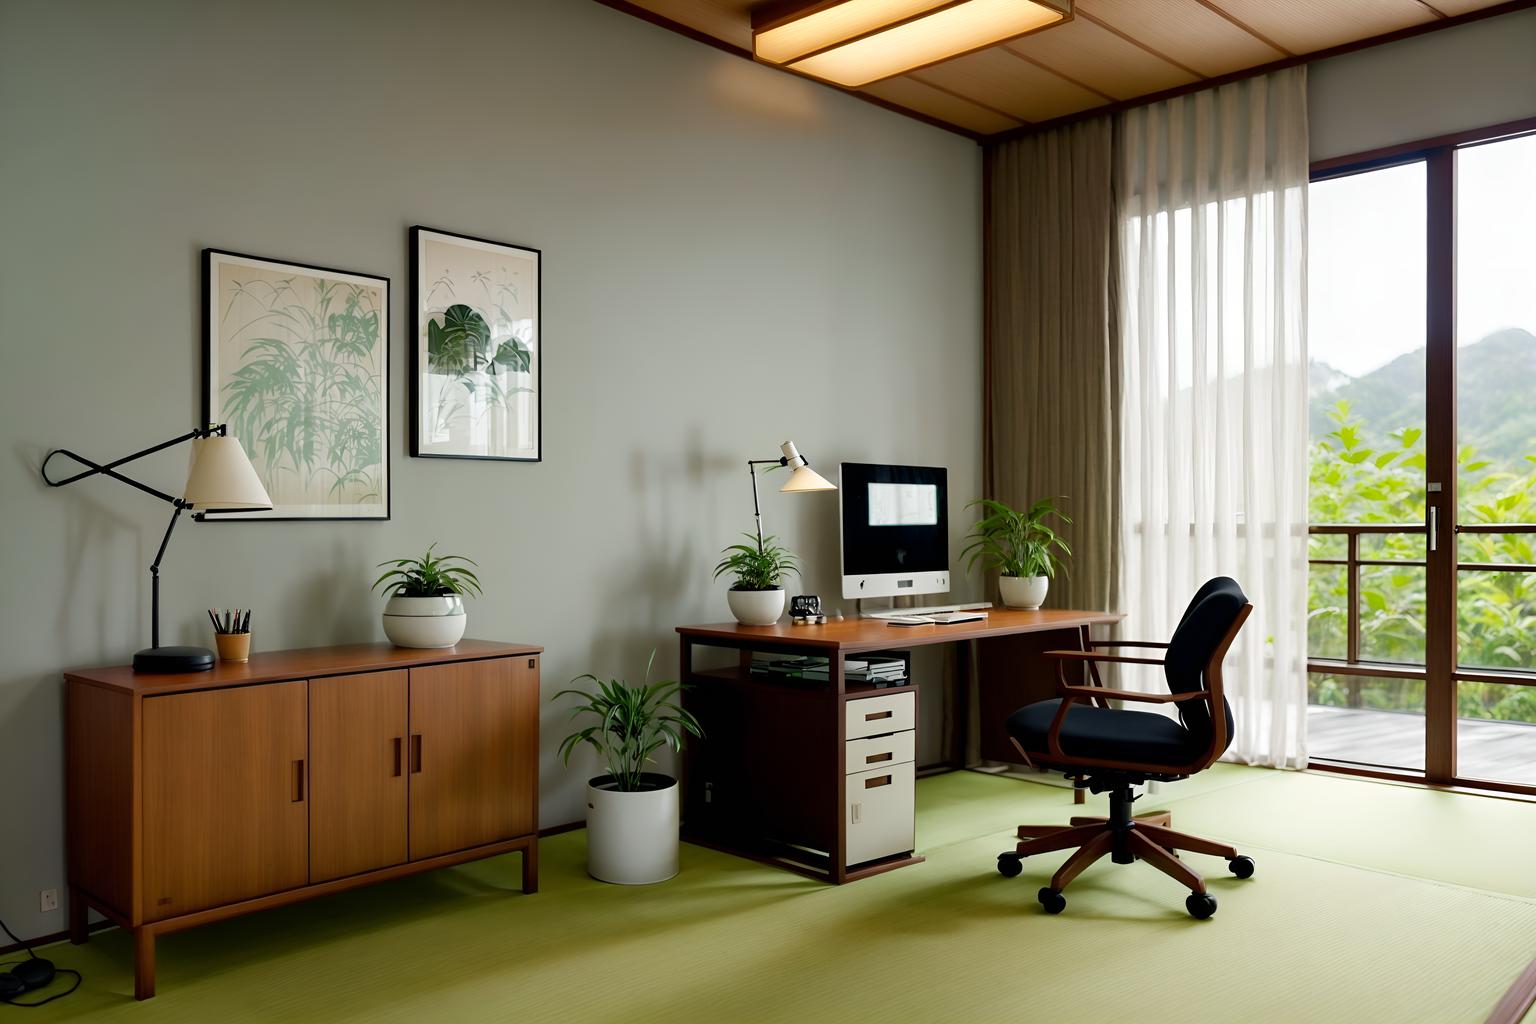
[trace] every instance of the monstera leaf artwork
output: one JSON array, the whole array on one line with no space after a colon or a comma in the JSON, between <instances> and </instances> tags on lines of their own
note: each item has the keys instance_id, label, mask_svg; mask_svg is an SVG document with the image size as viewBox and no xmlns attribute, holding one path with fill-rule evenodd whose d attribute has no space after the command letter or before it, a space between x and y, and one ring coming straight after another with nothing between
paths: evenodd
<instances>
[{"instance_id":1,"label":"monstera leaf artwork","mask_svg":"<svg viewBox=\"0 0 1536 1024\"><path fill-rule=\"evenodd\" d=\"M414 301L417 331L413 351L413 455L530 461L540 460L540 252L532 249L416 227L412 229Z\"/></svg>"}]
</instances>

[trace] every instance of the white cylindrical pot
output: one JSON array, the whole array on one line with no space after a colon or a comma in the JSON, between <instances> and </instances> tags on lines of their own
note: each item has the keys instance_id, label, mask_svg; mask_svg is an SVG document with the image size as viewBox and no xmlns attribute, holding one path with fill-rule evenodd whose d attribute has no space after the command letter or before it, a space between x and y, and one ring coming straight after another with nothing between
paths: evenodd
<instances>
[{"instance_id":1,"label":"white cylindrical pot","mask_svg":"<svg viewBox=\"0 0 1536 1024\"><path fill-rule=\"evenodd\" d=\"M680 788L674 778L656 773L643 773L642 781L653 788L629 792L616 790L611 775L591 779L587 789L587 812L588 872L593 878L612 883L634 885L655 883L675 877L679 868Z\"/></svg>"},{"instance_id":2,"label":"white cylindrical pot","mask_svg":"<svg viewBox=\"0 0 1536 1024\"><path fill-rule=\"evenodd\" d=\"M458 594L444 596L420 597L392 596L387 603L382 618L385 634L397 646L415 648L442 648L454 646L464 636L467 620L462 599Z\"/></svg>"},{"instance_id":3,"label":"white cylindrical pot","mask_svg":"<svg viewBox=\"0 0 1536 1024\"><path fill-rule=\"evenodd\" d=\"M1038 610L1047 596L1050 578L1046 576L1025 577L1003 576L998 579L1001 599L1006 607L1025 610Z\"/></svg>"},{"instance_id":4,"label":"white cylindrical pot","mask_svg":"<svg viewBox=\"0 0 1536 1024\"><path fill-rule=\"evenodd\" d=\"M760 591L731 589L726 592L731 612L739 623L750 625L772 625L778 622L784 611L786 600L786 591L782 588Z\"/></svg>"}]
</instances>

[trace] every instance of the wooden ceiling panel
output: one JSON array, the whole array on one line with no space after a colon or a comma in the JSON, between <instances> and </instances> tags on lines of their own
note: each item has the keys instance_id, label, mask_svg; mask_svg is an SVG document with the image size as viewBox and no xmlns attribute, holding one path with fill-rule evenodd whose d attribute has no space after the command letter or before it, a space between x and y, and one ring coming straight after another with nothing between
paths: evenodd
<instances>
[{"instance_id":1,"label":"wooden ceiling panel","mask_svg":"<svg viewBox=\"0 0 1536 1024\"><path fill-rule=\"evenodd\" d=\"M1199 88L1205 80L1265 69L1314 54L1335 53L1473 20L1536 7L1536 0L1076 0L1076 16L1068 23L848 92L973 137L1013 132L1058 119L1120 107L1160 92ZM751 58L751 11L768 0L596 0L605 5Z\"/></svg>"},{"instance_id":2,"label":"wooden ceiling panel","mask_svg":"<svg viewBox=\"0 0 1536 1024\"><path fill-rule=\"evenodd\" d=\"M1253 35L1198 0L1160 0L1156 4L1142 0L1077 0L1077 19L1091 20L1131 38L1204 76L1213 77L1281 59L1287 55Z\"/></svg>"},{"instance_id":3,"label":"wooden ceiling panel","mask_svg":"<svg viewBox=\"0 0 1536 1024\"><path fill-rule=\"evenodd\" d=\"M1462 15L1497 5L1501 0L1429 0L1430 4L1438 11L1448 17Z\"/></svg>"},{"instance_id":4,"label":"wooden ceiling panel","mask_svg":"<svg viewBox=\"0 0 1536 1024\"><path fill-rule=\"evenodd\" d=\"M910 76L924 82L945 88L964 96L976 98L999 110L1031 122L1063 116L1103 104L1103 97L1024 60L1000 48L992 48L927 68Z\"/></svg>"},{"instance_id":5,"label":"wooden ceiling panel","mask_svg":"<svg viewBox=\"0 0 1536 1024\"><path fill-rule=\"evenodd\" d=\"M909 109L914 110L975 133L991 134L1022 126L1020 120L989 106L982 105L944 89L908 76L900 76L865 86L860 91Z\"/></svg>"},{"instance_id":6,"label":"wooden ceiling panel","mask_svg":"<svg viewBox=\"0 0 1536 1024\"><path fill-rule=\"evenodd\" d=\"M1295 54L1302 54L1376 35L1380 35L1438 19L1433 9L1418 0L1287 0L1281 3L1270 0L1212 0L1213 4L1239 22Z\"/></svg>"},{"instance_id":7,"label":"wooden ceiling panel","mask_svg":"<svg viewBox=\"0 0 1536 1024\"><path fill-rule=\"evenodd\" d=\"M1111 100L1122 100L1196 81L1199 76L1084 18L1076 18L1072 22L1004 44L1004 48L1097 92Z\"/></svg>"},{"instance_id":8,"label":"wooden ceiling panel","mask_svg":"<svg viewBox=\"0 0 1536 1024\"><path fill-rule=\"evenodd\" d=\"M722 41L749 51L753 48L750 15L755 0L644 0L634 5L685 26L705 33Z\"/></svg>"}]
</instances>

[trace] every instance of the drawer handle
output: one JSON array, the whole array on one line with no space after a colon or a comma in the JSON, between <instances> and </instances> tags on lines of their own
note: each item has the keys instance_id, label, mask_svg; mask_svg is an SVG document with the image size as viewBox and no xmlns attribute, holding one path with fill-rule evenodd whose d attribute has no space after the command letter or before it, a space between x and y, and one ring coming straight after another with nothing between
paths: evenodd
<instances>
[{"instance_id":1,"label":"drawer handle","mask_svg":"<svg viewBox=\"0 0 1536 1024\"><path fill-rule=\"evenodd\" d=\"M291 802L297 803L304 801L305 776L303 758L293 761L294 771L294 795Z\"/></svg>"},{"instance_id":2,"label":"drawer handle","mask_svg":"<svg viewBox=\"0 0 1536 1024\"><path fill-rule=\"evenodd\" d=\"M864 717L866 722L888 719L893 718L893 710L885 710L887 711L866 713Z\"/></svg>"},{"instance_id":3,"label":"drawer handle","mask_svg":"<svg viewBox=\"0 0 1536 1024\"><path fill-rule=\"evenodd\" d=\"M866 789L876 788L892 784L892 776L888 774L877 778L866 779L864 784Z\"/></svg>"},{"instance_id":4,"label":"drawer handle","mask_svg":"<svg viewBox=\"0 0 1536 1024\"><path fill-rule=\"evenodd\" d=\"M866 764L872 764L890 761L893 759L893 752L888 751L880 754L871 754L866 757Z\"/></svg>"}]
</instances>

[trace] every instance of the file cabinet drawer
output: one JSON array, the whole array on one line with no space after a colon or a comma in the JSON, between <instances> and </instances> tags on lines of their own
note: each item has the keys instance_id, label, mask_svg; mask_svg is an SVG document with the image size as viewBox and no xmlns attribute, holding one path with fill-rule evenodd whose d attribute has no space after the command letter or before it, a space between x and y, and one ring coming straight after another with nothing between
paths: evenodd
<instances>
[{"instance_id":1,"label":"file cabinet drawer","mask_svg":"<svg viewBox=\"0 0 1536 1024\"><path fill-rule=\"evenodd\" d=\"M915 761L915 731L908 730L889 735L849 740L846 744L846 774L854 774Z\"/></svg>"},{"instance_id":2,"label":"file cabinet drawer","mask_svg":"<svg viewBox=\"0 0 1536 1024\"><path fill-rule=\"evenodd\" d=\"M914 765L907 763L847 776L845 794L845 818L846 826L845 865L854 865L881 858L911 852L915 844L915 812Z\"/></svg>"},{"instance_id":3,"label":"file cabinet drawer","mask_svg":"<svg viewBox=\"0 0 1536 1024\"><path fill-rule=\"evenodd\" d=\"M915 727L915 697L912 692L906 692L845 701L846 730L844 739L852 739L911 730Z\"/></svg>"}]
</instances>

